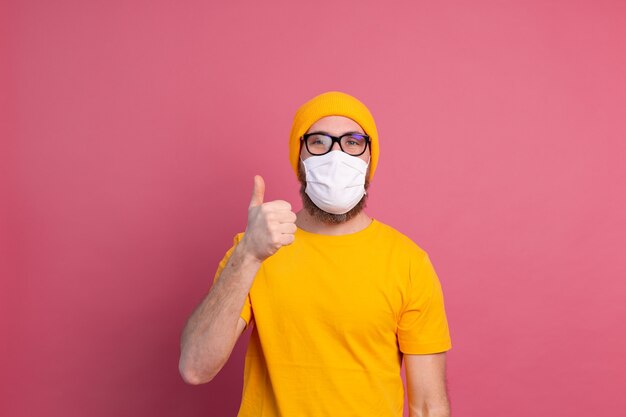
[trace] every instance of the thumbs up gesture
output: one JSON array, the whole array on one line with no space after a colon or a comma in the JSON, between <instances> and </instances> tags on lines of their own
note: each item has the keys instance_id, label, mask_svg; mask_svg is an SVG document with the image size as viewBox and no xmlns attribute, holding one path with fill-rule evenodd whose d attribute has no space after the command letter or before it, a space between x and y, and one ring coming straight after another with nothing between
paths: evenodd
<instances>
[{"instance_id":1,"label":"thumbs up gesture","mask_svg":"<svg viewBox=\"0 0 626 417\"><path fill-rule=\"evenodd\" d=\"M243 238L246 242L246 246L250 253L258 259L262 261L277 252L282 246L291 244L294 240L294 234L297 228L295 224L296 216L291 210L291 206L287 201L279 200L264 203L265 184L263 178L257 174L254 179L254 187L248 211L248 223Z\"/></svg>"}]
</instances>

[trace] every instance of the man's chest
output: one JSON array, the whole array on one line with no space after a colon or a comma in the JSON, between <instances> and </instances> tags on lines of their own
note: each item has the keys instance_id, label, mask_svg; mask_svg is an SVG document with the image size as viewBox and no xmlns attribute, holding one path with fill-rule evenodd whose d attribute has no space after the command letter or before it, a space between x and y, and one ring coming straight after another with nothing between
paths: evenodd
<instances>
[{"instance_id":1,"label":"man's chest","mask_svg":"<svg viewBox=\"0 0 626 417\"><path fill-rule=\"evenodd\" d=\"M406 281L402 268L383 257L374 257L366 253L354 253L348 249L339 248L335 251L296 253L265 263L256 278L250 293L253 312L257 325L270 324L281 327L288 331L296 326L310 332L327 331L346 336L353 334L362 337L376 337L394 335L403 302L403 286Z\"/></svg>"}]
</instances>

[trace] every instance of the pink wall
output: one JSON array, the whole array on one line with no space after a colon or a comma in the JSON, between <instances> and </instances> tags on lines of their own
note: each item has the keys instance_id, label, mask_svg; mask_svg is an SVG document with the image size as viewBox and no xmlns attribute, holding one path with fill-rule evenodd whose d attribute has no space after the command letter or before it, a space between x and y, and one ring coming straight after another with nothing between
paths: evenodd
<instances>
[{"instance_id":1,"label":"pink wall","mask_svg":"<svg viewBox=\"0 0 626 417\"><path fill-rule=\"evenodd\" d=\"M233 416L239 407L246 333L221 374L210 385L186 386L178 374L179 335L186 319L207 290L219 259L244 225L255 173L265 176L268 199L284 198L300 208L296 182L287 159L287 138L295 108L314 95L334 88L360 97L375 114L381 136L381 160L371 191L368 213L408 234L430 254L444 287L453 343L448 373L453 414L457 416L622 416L626 407L626 338L622 329L626 316L626 190L626 3L622 1L500 1L372 3L358 2L229 2L227 6L205 1L23 1L0 5L2 202L0 312L0 416L27 416Z\"/></svg>"}]
</instances>

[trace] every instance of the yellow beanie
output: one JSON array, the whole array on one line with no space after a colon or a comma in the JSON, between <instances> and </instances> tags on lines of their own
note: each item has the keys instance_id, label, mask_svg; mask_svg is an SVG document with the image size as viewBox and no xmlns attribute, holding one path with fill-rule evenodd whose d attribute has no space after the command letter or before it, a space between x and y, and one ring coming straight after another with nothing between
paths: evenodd
<instances>
[{"instance_id":1,"label":"yellow beanie","mask_svg":"<svg viewBox=\"0 0 626 417\"><path fill-rule=\"evenodd\" d=\"M305 132L318 120L324 117L334 115L347 117L359 124L364 131L370 138L370 150L371 154L370 165L370 181L373 176L378 162L379 152L378 132L372 115L366 106L360 101L354 97L345 93L335 91L331 91L319 95L311 99L302 105L297 111L295 115L291 131L289 145L290 162L297 176L299 162L300 150L300 139Z\"/></svg>"}]
</instances>

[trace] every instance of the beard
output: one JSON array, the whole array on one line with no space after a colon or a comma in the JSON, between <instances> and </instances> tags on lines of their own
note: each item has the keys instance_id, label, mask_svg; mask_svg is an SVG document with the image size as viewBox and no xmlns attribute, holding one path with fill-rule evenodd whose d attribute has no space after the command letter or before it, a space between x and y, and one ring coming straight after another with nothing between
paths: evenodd
<instances>
[{"instance_id":1,"label":"beard","mask_svg":"<svg viewBox=\"0 0 626 417\"><path fill-rule=\"evenodd\" d=\"M302 162L300 162L298 169L298 180L300 183L300 194L303 202L303 206L310 215L316 220L325 224L334 225L344 223L355 217L362 212L366 205L368 193L365 193L361 199L352 209L345 213L341 214L335 214L327 212L321 209L313 202L305 191L307 184ZM369 186L369 180L370 168L368 164L367 171L365 177L365 182L364 187L367 192Z\"/></svg>"}]
</instances>

